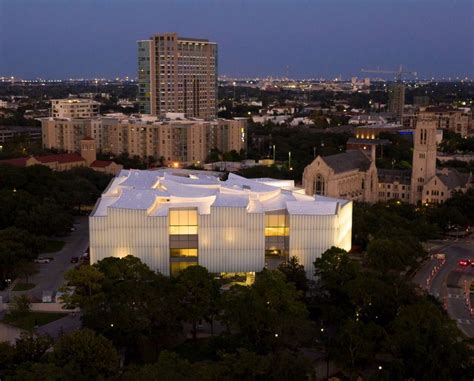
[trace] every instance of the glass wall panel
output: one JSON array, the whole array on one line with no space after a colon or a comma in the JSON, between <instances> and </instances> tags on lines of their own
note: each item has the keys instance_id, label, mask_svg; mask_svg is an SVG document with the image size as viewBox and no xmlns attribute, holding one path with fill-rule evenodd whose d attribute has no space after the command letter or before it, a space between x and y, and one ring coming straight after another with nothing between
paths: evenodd
<instances>
[{"instance_id":1,"label":"glass wall panel","mask_svg":"<svg viewBox=\"0 0 474 381\"><path fill-rule=\"evenodd\" d=\"M196 248L183 248L179 249L170 249L170 253L171 257L197 257L198 255L198 249Z\"/></svg>"},{"instance_id":2,"label":"glass wall panel","mask_svg":"<svg viewBox=\"0 0 474 381\"><path fill-rule=\"evenodd\" d=\"M197 224L198 218L196 209L175 209L169 211L169 235L186 235L197 234Z\"/></svg>"}]
</instances>

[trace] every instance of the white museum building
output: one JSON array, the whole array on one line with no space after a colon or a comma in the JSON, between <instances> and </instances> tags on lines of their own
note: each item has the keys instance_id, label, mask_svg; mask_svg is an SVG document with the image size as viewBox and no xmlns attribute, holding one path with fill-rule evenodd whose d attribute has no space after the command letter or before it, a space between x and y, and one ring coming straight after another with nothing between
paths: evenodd
<instances>
[{"instance_id":1,"label":"white museum building","mask_svg":"<svg viewBox=\"0 0 474 381\"><path fill-rule=\"evenodd\" d=\"M304 190L295 188L293 180L257 179L247 179L230 173L226 181L219 178L221 174L212 172L168 169L154 170L122 170L111 182L98 201L90 217L90 252L91 264L108 257L123 257L129 255L138 257L151 268L165 275L174 275L188 266L198 264L207 268L210 272L225 276L237 273L250 279L265 267L274 268L282 261L295 255L305 267L308 277L313 278L313 261L333 245L350 251L352 224L352 201L320 196L305 196Z\"/></svg>"}]
</instances>

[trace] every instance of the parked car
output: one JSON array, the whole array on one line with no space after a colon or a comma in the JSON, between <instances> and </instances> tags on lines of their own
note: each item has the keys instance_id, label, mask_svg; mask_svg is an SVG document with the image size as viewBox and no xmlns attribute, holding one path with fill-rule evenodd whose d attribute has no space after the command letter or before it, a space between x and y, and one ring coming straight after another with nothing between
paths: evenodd
<instances>
[{"instance_id":1,"label":"parked car","mask_svg":"<svg viewBox=\"0 0 474 381\"><path fill-rule=\"evenodd\" d=\"M54 293L54 291L50 290L44 290L42 293L42 302L45 303L51 303L55 302Z\"/></svg>"},{"instance_id":2,"label":"parked car","mask_svg":"<svg viewBox=\"0 0 474 381\"><path fill-rule=\"evenodd\" d=\"M34 260L35 263L44 264L50 263L52 261L48 258L38 258Z\"/></svg>"},{"instance_id":3,"label":"parked car","mask_svg":"<svg viewBox=\"0 0 474 381\"><path fill-rule=\"evenodd\" d=\"M70 263L77 263L79 262L79 258L77 257L72 257L70 261Z\"/></svg>"}]
</instances>

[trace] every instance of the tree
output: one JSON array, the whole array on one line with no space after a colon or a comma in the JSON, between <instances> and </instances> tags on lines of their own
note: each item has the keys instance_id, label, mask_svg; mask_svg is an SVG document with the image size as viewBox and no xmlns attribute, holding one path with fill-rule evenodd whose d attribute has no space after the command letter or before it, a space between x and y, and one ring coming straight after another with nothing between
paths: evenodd
<instances>
[{"instance_id":1,"label":"tree","mask_svg":"<svg viewBox=\"0 0 474 381\"><path fill-rule=\"evenodd\" d=\"M43 357L47 350L51 348L53 341L51 337L47 335L36 335L32 333L25 333L27 334L22 334L20 338L16 340L15 351L16 349L15 358L17 363L31 362L35 362L39 361Z\"/></svg>"},{"instance_id":2,"label":"tree","mask_svg":"<svg viewBox=\"0 0 474 381\"><path fill-rule=\"evenodd\" d=\"M71 287L75 288L73 293L69 294L65 294L63 298L65 303L71 307L89 308L93 303L95 298L101 290L102 285L101 284L104 278L104 274L98 270L96 266L81 266L77 269L72 269L65 273L64 277L67 282L66 291Z\"/></svg>"},{"instance_id":3,"label":"tree","mask_svg":"<svg viewBox=\"0 0 474 381\"><path fill-rule=\"evenodd\" d=\"M473 351L467 345L460 332L452 321L435 305L427 301L422 301L413 305L401 307L398 315L389 327L391 347L394 357L401 360L402 379L412 378L417 380L450 379L471 379L474 375L474 368L472 362Z\"/></svg>"},{"instance_id":4,"label":"tree","mask_svg":"<svg viewBox=\"0 0 474 381\"><path fill-rule=\"evenodd\" d=\"M196 339L197 329L197 325L200 320L209 319L215 312L215 308L219 294L219 288L218 284L212 275L203 267L198 265L188 267L179 273L176 284L178 301L182 308L184 320L190 322L192 326L192 331L193 339Z\"/></svg>"},{"instance_id":5,"label":"tree","mask_svg":"<svg viewBox=\"0 0 474 381\"><path fill-rule=\"evenodd\" d=\"M63 368L50 363L23 363L16 369L15 374L9 377L8 380L15 381L22 381L26 380L33 381L62 381L67 379Z\"/></svg>"},{"instance_id":6,"label":"tree","mask_svg":"<svg viewBox=\"0 0 474 381\"><path fill-rule=\"evenodd\" d=\"M113 376L117 373L119 366L119 356L117 352L110 341L88 329L83 329L67 335L62 336L54 346L52 354L52 363L59 367L64 367L71 376L77 380L105 379Z\"/></svg>"},{"instance_id":7,"label":"tree","mask_svg":"<svg viewBox=\"0 0 474 381\"><path fill-rule=\"evenodd\" d=\"M278 266L278 270L280 270L285 276L288 282L292 283L296 288L298 290L303 292L303 295L307 291L308 287L308 282L305 271L304 266L300 264L298 259L295 255L288 260L282 263Z\"/></svg>"},{"instance_id":8,"label":"tree","mask_svg":"<svg viewBox=\"0 0 474 381\"><path fill-rule=\"evenodd\" d=\"M30 312L31 308L31 303L27 296L23 294L24 295L15 296L12 301L10 305L9 315L10 315L16 319L23 318L27 316Z\"/></svg>"},{"instance_id":9,"label":"tree","mask_svg":"<svg viewBox=\"0 0 474 381\"><path fill-rule=\"evenodd\" d=\"M384 272L393 271L400 271L405 270L406 266L413 265L418 257L421 257L424 253L424 251L419 243L411 242L409 238L408 238L403 241L399 239L375 239L371 241L367 248L367 254L370 266L377 270Z\"/></svg>"},{"instance_id":10,"label":"tree","mask_svg":"<svg viewBox=\"0 0 474 381\"><path fill-rule=\"evenodd\" d=\"M297 291L293 284L286 282L285 276L279 271L264 270L257 275L255 283L251 287L235 285L223 295L223 307L222 320L227 326L229 330L236 329L240 336L250 348L254 347L258 350L267 351L273 348L295 348L304 343L311 342L313 335L313 327L308 318L308 312L305 306L301 301L301 293Z\"/></svg>"}]
</instances>

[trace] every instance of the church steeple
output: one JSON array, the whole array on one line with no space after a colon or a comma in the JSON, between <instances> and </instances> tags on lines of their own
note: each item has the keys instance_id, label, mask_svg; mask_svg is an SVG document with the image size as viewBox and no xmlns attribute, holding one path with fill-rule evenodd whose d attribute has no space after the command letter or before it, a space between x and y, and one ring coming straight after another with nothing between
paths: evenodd
<instances>
[{"instance_id":1,"label":"church steeple","mask_svg":"<svg viewBox=\"0 0 474 381\"><path fill-rule=\"evenodd\" d=\"M412 165L411 186L411 203L415 204L422 200L423 187L432 177L436 175L436 159L437 149L436 136L437 126L436 121L432 118L422 118L418 120L414 133L414 144Z\"/></svg>"},{"instance_id":2,"label":"church steeple","mask_svg":"<svg viewBox=\"0 0 474 381\"><path fill-rule=\"evenodd\" d=\"M86 137L80 141L81 152L81 156L86 160L86 165L89 166L95 161L96 161L96 149L95 140L89 137Z\"/></svg>"}]
</instances>

